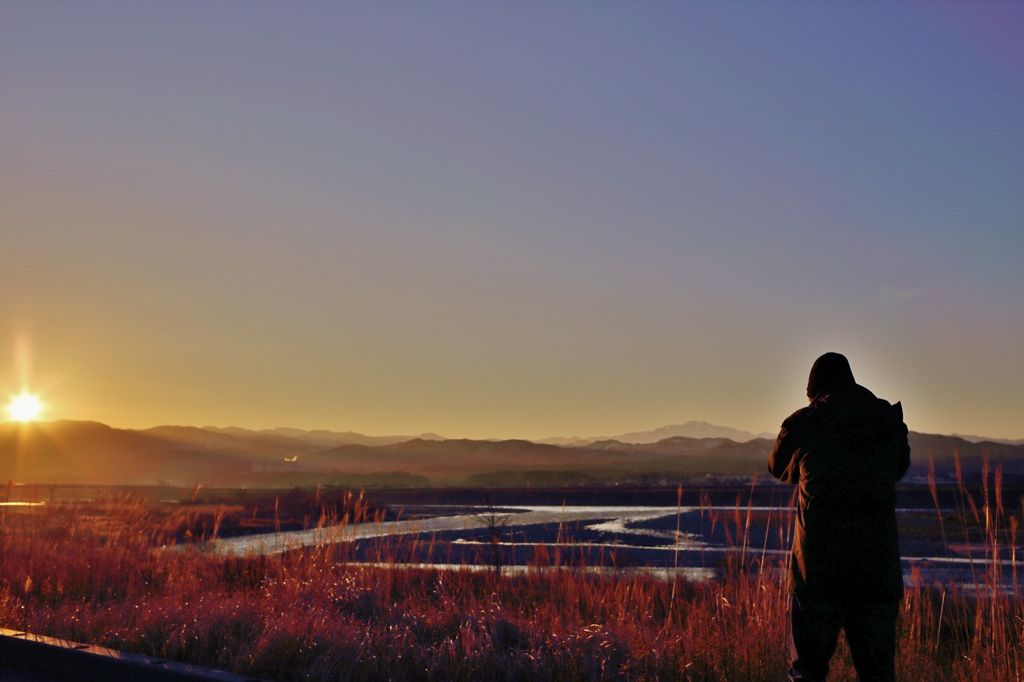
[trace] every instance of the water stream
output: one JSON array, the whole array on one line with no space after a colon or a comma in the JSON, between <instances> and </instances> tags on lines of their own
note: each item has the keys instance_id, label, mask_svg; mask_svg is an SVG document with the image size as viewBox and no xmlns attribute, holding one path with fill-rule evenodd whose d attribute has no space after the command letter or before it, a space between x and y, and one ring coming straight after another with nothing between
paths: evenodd
<instances>
[{"instance_id":1,"label":"water stream","mask_svg":"<svg viewBox=\"0 0 1024 682\"><path fill-rule=\"evenodd\" d=\"M597 565L602 562L582 561L583 570L599 573L642 572L668 579L678 574L696 581L712 577L724 557L739 554L760 558L774 557L783 562L789 550L791 511L781 507L716 507L592 506L527 506L496 509L453 507L449 514L444 507L430 507L438 515L422 519L364 523L218 539L202 544L200 550L220 556L272 555L307 547L419 536L443 536L461 555L457 561L371 560L356 562L368 566L430 567L445 570L501 570L504 574L539 569L526 565L533 549L539 547L556 548L566 553L587 551L589 557L622 551L637 558L631 566ZM944 584L952 581L969 588L981 584L992 565L986 557L983 543L942 544L931 541L910 541L902 539L905 579ZM1011 548L1004 547L999 567L1005 584L1013 585L1014 575L1010 561ZM935 513L934 509L899 509L897 514L904 519L914 515ZM491 561L479 559L499 550L504 558ZM1024 557L1024 548L1017 547L1017 553Z\"/></svg>"}]
</instances>

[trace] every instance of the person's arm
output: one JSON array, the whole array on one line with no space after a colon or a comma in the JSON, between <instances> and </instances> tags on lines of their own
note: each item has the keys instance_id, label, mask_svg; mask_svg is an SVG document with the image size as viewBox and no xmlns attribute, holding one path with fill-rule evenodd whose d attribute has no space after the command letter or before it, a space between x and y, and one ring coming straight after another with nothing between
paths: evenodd
<instances>
[{"instance_id":1,"label":"person's arm","mask_svg":"<svg viewBox=\"0 0 1024 682\"><path fill-rule=\"evenodd\" d=\"M910 461L910 449L908 437L908 428L903 420L903 414L901 402L897 402L893 407L896 418L899 422L899 430L894 439L896 446L898 459L897 468L897 481L903 478L909 469Z\"/></svg>"},{"instance_id":2,"label":"person's arm","mask_svg":"<svg viewBox=\"0 0 1024 682\"><path fill-rule=\"evenodd\" d=\"M800 448L798 435L799 427L791 417L784 421L772 452L768 460L768 469L772 476L785 483L794 484L799 483L799 458L797 454Z\"/></svg>"}]
</instances>

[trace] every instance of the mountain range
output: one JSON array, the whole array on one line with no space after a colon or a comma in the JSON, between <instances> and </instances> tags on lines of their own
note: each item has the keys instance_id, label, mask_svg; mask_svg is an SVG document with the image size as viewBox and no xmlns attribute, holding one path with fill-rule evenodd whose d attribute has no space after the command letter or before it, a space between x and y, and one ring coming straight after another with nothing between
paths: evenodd
<instances>
[{"instance_id":1,"label":"mountain range","mask_svg":"<svg viewBox=\"0 0 1024 682\"><path fill-rule=\"evenodd\" d=\"M512 440L443 439L433 433L413 438L364 436L360 434L290 429L254 430L165 426L141 430L117 429L97 422L58 421L0 424L0 481L45 484L144 484L248 486L330 482L355 485L498 484L511 481L603 482L681 480L712 474L739 475L763 474L774 439L760 438L695 437L674 435L651 441L655 436L681 429L727 429L697 422L613 438L566 444ZM957 437L912 432L910 436L914 466L919 476L928 470L929 457L942 469L950 470L956 454L968 469L986 457L1024 475L1024 445L991 441L973 442Z\"/></svg>"},{"instance_id":2,"label":"mountain range","mask_svg":"<svg viewBox=\"0 0 1024 682\"><path fill-rule=\"evenodd\" d=\"M615 440L620 442L637 444L654 443L667 438L679 437L696 438L725 438L738 442L745 442L760 438L773 440L777 434L765 432L754 434L750 432L711 424L703 421L692 420L682 424L666 426L647 431L630 432L614 436L601 436L585 438L575 437L566 438L554 437L536 441L540 443L567 446L582 446L598 441Z\"/></svg>"}]
</instances>

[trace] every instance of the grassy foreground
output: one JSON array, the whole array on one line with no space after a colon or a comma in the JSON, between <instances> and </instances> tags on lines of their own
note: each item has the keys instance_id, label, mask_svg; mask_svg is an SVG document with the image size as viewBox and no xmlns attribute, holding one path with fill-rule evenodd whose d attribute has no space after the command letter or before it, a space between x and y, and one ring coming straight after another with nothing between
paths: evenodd
<instances>
[{"instance_id":1,"label":"grassy foreground","mask_svg":"<svg viewBox=\"0 0 1024 682\"><path fill-rule=\"evenodd\" d=\"M505 577L494 573L373 568L344 565L345 546L330 546L263 559L218 559L195 552L154 551L169 537L179 535L184 516L165 518L142 500L125 497L114 500L1 511L0 515L0 622L2 626L278 680L774 680L786 677L786 596L785 571L749 571L742 565L729 566L723 581L707 584L667 583L643 576L596 576L568 569ZM1024 600L996 589L969 594L937 586L908 589L899 626L899 680L1024 680ZM984 504L974 510L993 519L989 535L995 552L1008 532L998 525L999 518L1016 519ZM855 679L845 646L833 661L832 681ZM338 512L340 522L361 513L357 503Z\"/></svg>"}]
</instances>

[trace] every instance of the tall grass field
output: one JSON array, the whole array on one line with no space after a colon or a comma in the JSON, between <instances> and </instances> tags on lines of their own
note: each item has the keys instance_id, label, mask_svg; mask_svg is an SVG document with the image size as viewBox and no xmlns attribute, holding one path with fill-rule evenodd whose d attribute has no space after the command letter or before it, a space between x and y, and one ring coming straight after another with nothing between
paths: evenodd
<instances>
[{"instance_id":1,"label":"tall grass field","mask_svg":"<svg viewBox=\"0 0 1024 682\"><path fill-rule=\"evenodd\" d=\"M145 498L123 495L0 509L0 626L276 680L665 680L764 681L784 679L788 663L787 640L787 567L752 550L725 564L719 580L697 583L657 579L641 572L600 574L558 564L549 551L538 550L533 569L512 574L494 570L438 570L385 565L398 543L419 543L402 551L428 560L441 549L428 538L408 536L377 541L381 566L354 563L345 542L298 550L271 557L223 558L203 551L202 541L220 529L196 527L197 509L185 504L170 512ZM899 618L897 676L903 681L1024 681L1024 602L1016 579L1018 530L1024 508L1004 506L999 471L990 490L987 470L982 490L969 490L960 480L956 520L935 517L947 542L984 543L987 562L978 562L973 585L910 583ZM306 504L321 506L307 523L345 525L379 514L358 496L348 495L330 507L311 491ZM849 654L842 641L829 680L855 680ZM1015 573L1012 584L1003 577L1006 567ZM171 545L190 545L180 552L166 549Z\"/></svg>"}]
</instances>

